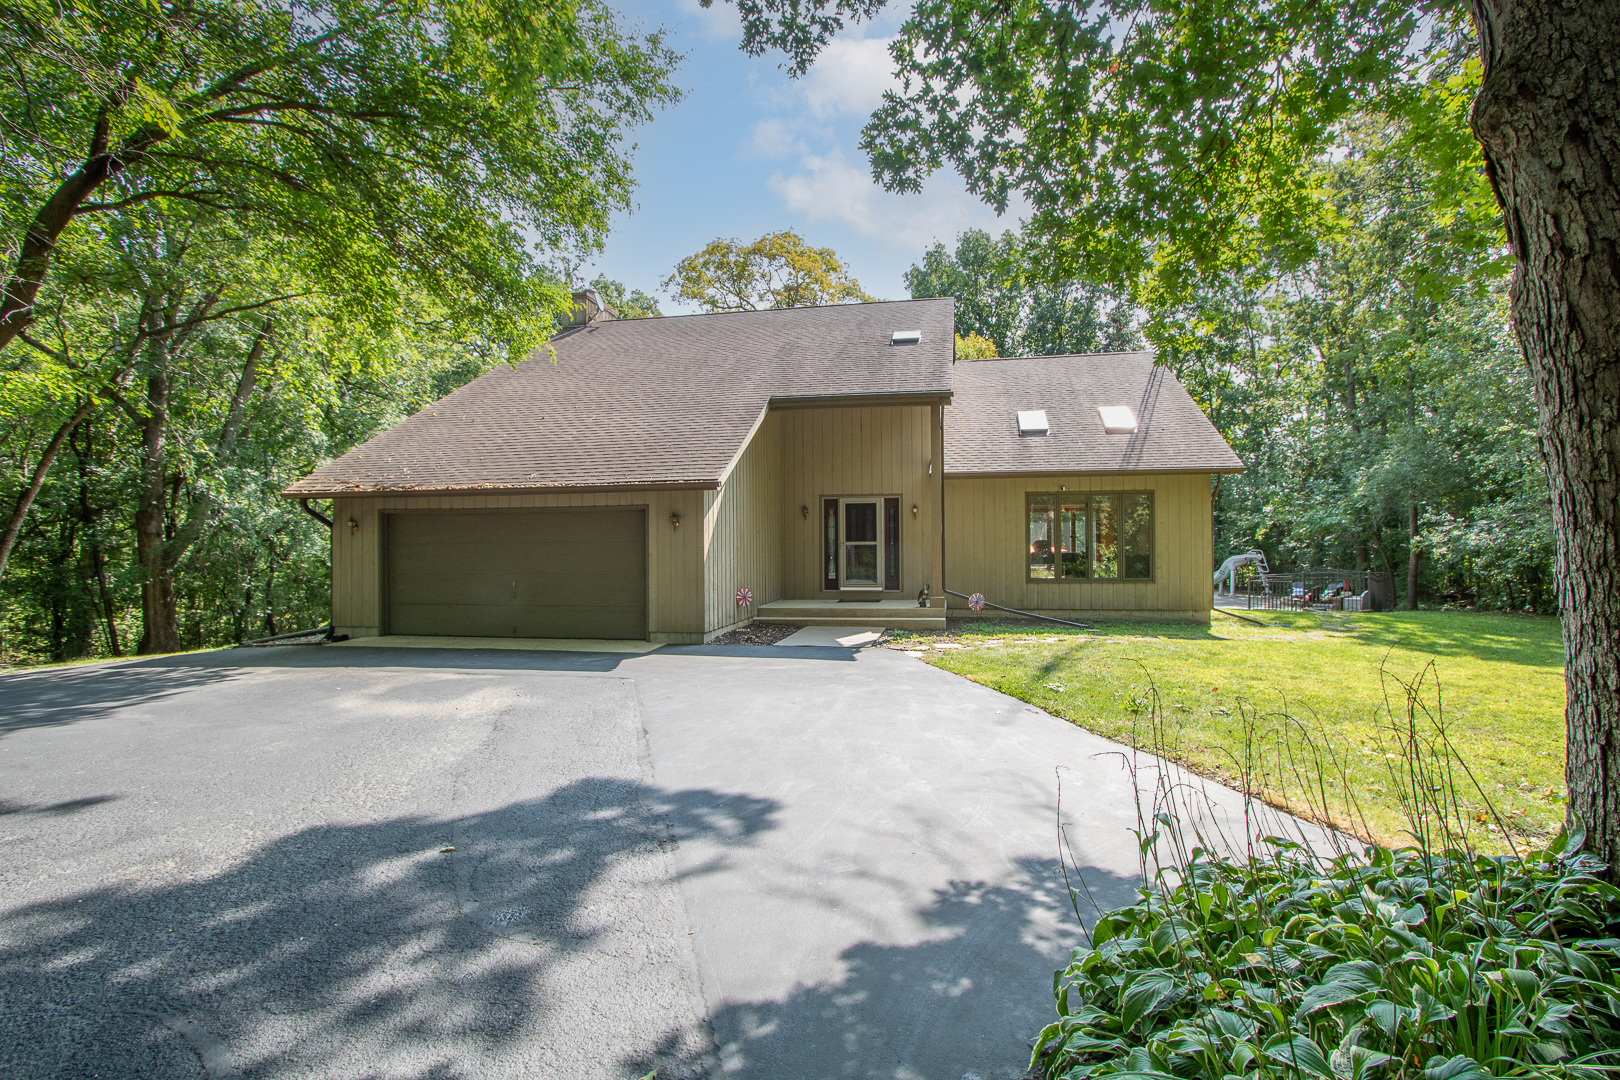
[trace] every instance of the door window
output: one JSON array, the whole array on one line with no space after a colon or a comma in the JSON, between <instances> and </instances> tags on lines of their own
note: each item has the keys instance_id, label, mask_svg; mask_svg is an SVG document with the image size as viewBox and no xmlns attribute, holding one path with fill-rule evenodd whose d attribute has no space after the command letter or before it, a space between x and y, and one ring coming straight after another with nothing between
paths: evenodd
<instances>
[{"instance_id":1,"label":"door window","mask_svg":"<svg viewBox=\"0 0 1620 1080\"><path fill-rule=\"evenodd\" d=\"M842 582L843 587L880 587L879 572L880 521L878 500L861 500L847 499L843 501L844 523Z\"/></svg>"}]
</instances>

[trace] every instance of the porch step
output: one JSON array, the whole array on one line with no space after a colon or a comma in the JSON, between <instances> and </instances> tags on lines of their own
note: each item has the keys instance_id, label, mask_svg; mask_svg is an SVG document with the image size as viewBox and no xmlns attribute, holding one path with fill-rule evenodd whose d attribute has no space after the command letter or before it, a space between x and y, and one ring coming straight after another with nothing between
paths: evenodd
<instances>
[{"instance_id":1,"label":"porch step","mask_svg":"<svg viewBox=\"0 0 1620 1080\"><path fill-rule=\"evenodd\" d=\"M765 623L791 623L809 625L830 625L893 629L924 630L946 630L946 613L943 608L919 608L913 600L882 600L875 602L844 603L834 600L780 600L761 606L756 615L756 620Z\"/></svg>"}]
</instances>

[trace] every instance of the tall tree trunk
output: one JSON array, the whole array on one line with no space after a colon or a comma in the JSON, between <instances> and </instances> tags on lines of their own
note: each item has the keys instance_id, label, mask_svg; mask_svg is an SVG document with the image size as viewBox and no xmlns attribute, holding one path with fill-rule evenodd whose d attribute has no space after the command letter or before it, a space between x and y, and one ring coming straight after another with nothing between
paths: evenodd
<instances>
[{"instance_id":1,"label":"tall tree trunk","mask_svg":"<svg viewBox=\"0 0 1620 1080\"><path fill-rule=\"evenodd\" d=\"M1408 610L1417 610L1417 598L1419 571L1418 518L1418 505L1414 502L1409 507L1409 556L1408 561L1406 606Z\"/></svg>"},{"instance_id":2,"label":"tall tree trunk","mask_svg":"<svg viewBox=\"0 0 1620 1080\"><path fill-rule=\"evenodd\" d=\"M143 632L136 651L143 655L179 651L178 612L174 594L172 568L165 559L169 503L169 477L166 459L167 414L169 387L165 362L155 363L147 378L146 411L141 428L142 442L141 477L134 521L137 559L142 571L141 585ZM155 342L152 349L161 351L163 343Z\"/></svg>"},{"instance_id":3,"label":"tall tree trunk","mask_svg":"<svg viewBox=\"0 0 1620 1080\"><path fill-rule=\"evenodd\" d=\"M106 560L99 541L97 520L103 512L92 507L89 486L90 463L94 452L92 423L86 422L78 429L85 439L82 449L74 442L74 447L78 460L80 516L83 525L90 573L96 587L94 602L98 618L103 621L108 651L114 657L122 655L116 619L116 612L106 570Z\"/></svg>"},{"instance_id":4,"label":"tall tree trunk","mask_svg":"<svg viewBox=\"0 0 1620 1080\"><path fill-rule=\"evenodd\" d=\"M1586 828L1589 849L1609 863L1611 878L1620 883L1620 186L1620 65L1616 65L1616 42L1620 42L1620 4L1613 0L1474 0L1485 77L1471 118L1499 201L1516 264L1511 293L1514 322L1535 387L1557 539L1558 590L1566 647L1566 714L1569 817Z\"/></svg>"},{"instance_id":5,"label":"tall tree trunk","mask_svg":"<svg viewBox=\"0 0 1620 1080\"><path fill-rule=\"evenodd\" d=\"M93 398L86 398L67 421L61 425L42 453L28 484L18 497L8 521L4 534L0 536L0 577L3 575L27 514L39 492L48 471L76 426L90 414L95 403Z\"/></svg>"}]
</instances>

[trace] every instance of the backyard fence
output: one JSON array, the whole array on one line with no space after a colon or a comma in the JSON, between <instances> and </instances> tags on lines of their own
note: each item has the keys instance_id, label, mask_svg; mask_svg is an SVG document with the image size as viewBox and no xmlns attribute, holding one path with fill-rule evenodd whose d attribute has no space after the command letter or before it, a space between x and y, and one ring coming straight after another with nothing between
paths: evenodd
<instances>
[{"instance_id":1,"label":"backyard fence","mask_svg":"<svg viewBox=\"0 0 1620 1080\"><path fill-rule=\"evenodd\" d=\"M1231 591L1217 585L1215 592L1216 607L1252 610L1391 610L1394 606L1393 576L1388 572L1343 570L1328 568L1304 568L1263 573L1251 566L1238 569Z\"/></svg>"}]
</instances>

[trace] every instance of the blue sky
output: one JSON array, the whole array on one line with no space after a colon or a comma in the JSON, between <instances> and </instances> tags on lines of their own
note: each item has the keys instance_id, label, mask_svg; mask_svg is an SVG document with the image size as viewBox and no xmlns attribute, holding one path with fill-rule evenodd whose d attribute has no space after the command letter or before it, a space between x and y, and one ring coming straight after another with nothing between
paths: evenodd
<instances>
[{"instance_id":1,"label":"blue sky","mask_svg":"<svg viewBox=\"0 0 1620 1080\"><path fill-rule=\"evenodd\" d=\"M616 0L627 27L667 28L673 49L686 55L675 77L687 97L634 132L635 212L617 215L603 253L584 264L587 279L599 273L654 294L667 314L685 310L657 288L678 261L719 236L747 242L774 230L793 229L814 245L834 248L868 292L882 299L906 298L902 274L937 239L950 245L964 228L1017 228L1014 214L1000 217L965 191L955 174L935 175L919 195L896 196L872 184L868 162L858 147L860 129L891 79L886 40L896 24L882 21L853 28L835 40L805 79L790 80L774 55L752 60L737 48L740 35L734 9L722 0L706 12L693 0Z\"/></svg>"}]
</instances>

